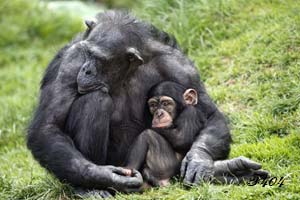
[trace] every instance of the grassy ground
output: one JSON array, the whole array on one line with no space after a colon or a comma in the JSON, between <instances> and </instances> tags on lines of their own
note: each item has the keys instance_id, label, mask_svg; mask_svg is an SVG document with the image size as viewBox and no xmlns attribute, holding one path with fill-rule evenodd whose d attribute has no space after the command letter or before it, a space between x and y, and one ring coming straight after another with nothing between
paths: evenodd
<instances>
[{"instance_id":1,"label":"grassy ground","mask_svg":"<svg viewBox=\"0 0 300 200\"><path fill-rule=\"evenodd\" d=\"M166 188L150 190L141 195L117 195L117 199L300 199L300 138L299 134L300 128L300 83L300 4L295 1L263 0L240 1L226 0L221 1L191 0L187 1L181 0L171 1L147 0L137 5L132 11L140 17L175 35L183 49L196 64L211 96L222 110L230 119L234 141L230 157L243 155L259 162L276 177L284 176L286 180L282 187L257 185L253 186L242 185L238 186L228 185L224 186L207 184L187 189L178 183ZM0 199L69 199L74 198L71 188L58 182L35 162L24 144L24 135L38 96L38 87L43 71L55 52L77 32L83 28L80 19L46 11L35 3L17 0L11 1L5 0L0 2L0 145Z\"/></svg>"}]
</instances>

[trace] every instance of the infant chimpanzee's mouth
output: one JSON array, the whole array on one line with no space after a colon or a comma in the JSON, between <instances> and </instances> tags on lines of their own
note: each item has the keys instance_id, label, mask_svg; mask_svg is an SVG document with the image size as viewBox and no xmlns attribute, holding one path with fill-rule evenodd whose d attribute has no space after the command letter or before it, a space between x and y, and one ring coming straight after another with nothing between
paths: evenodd
<instances>
[{"instance_id":1,"label":"infant chimpanzee's mouth","mask_svg":"<svg viewBox=\"0 0 300 200\"><path fill-rule=\"evenodd\" d=\"M100 84L84 87L78 86L78 93L82 94L86 94L90 92L97 91L95 90L100 90L105 93L108 93L109 89L108 85L104 83L98 83Z\"/></svg>"},{"instance_id":2,"label":"infant chimpanzee's mouth","mask_svg":"<svg viewBox=\"0 0 300 200\"><path fill-rule=\"evenodd\" d=\"M171 126L172 124L172 122L170 120L166 121L168 120L165 121L161 120L163 121L156 122L152 122L152 127L155 128L167 128Z\"/></svg>"}]
</instances>

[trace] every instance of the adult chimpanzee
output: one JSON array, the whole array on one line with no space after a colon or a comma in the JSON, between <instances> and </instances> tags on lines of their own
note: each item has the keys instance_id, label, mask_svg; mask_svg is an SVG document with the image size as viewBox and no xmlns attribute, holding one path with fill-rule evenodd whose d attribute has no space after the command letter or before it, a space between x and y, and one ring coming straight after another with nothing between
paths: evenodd
<instances>
[{"instance_id":1,"label":"adult chimpanzee","mask_svg":"<svg viewBox=\"0 0 300 200\"><path fill-rule=\"evenodd\" d=\"M139 173L135 172L133 177L125 176L124 168L114 166L123 166L128 150L138 135L146 129L145 108L148 90L153 86L163 81L172 81L177 82L189 88L194 88L201 97L196 107L203 112L207 120L206 127L202 130L183 160L181 173L186 183L199 183L203 177L214 173L213 164L215 160L227 158L230 147L230 137L229 130L223 116L209 98L194 66L177 47L175 40L152 26L140 21L125 13L110 11L97 16L97 21L87 23L89 29L59 51L48 67L42 81L40 99L37 109L28 130L28 139L27 144L33 155L39 162L43 166L57 176L60 180L65 181L73 185L91 189L93 188L104 189L112 187L120 191L132 191L141 186L143 181ZM77 77L82 66L96 66L96 70L100 70L109 88L109 94L113 102L110 120L101 115L103 107L98 108L97 100L103 99L102 93L98 98L98 90L83 96L78 91ZM81 106L82 101L84 105L81 109L76 110L76 115L81 116L88 115L88 120L83 120L80 128L86 127L84 141L77 141L72 137L72 133L67 133L65 125L70 111L72 116L73 107ZM233 172L252 168L245 165L247 169L239 168L233 168ZM91 150L83 151L80 142ZM109 113L110 109L104 112ZM239 159L248 163L243 159Z\"/></svg>"}]
</instances>

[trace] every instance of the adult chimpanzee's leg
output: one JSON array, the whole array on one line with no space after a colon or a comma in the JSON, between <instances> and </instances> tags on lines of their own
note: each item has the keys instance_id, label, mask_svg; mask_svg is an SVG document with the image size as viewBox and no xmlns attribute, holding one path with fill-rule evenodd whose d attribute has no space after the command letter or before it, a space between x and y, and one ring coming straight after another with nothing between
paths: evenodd
<instances>
[{"instance_id":1,"label":"adult chimpanzee's leg","mask_svg":"<svg viewBox=\"0 0 300 200\"><path fill-rule=\"evenodd\" d=\"M175 152L170 144L166 141L164 137L152 130L146 130L139 135L132 148L129 156L128 161L126 168L130 168L140 170L142 170L146 180L150 184L155 186L159 186L161 180L167 179L171 177L177 173L181 162L176 156L176 152Z\"/></svg>"},{"instance_id":2,"label":"adult chimpanzee's leg","mask_svg":"<svg viewBox=\"0 0 300 200\"><path fill-rule=\"evenodd\" d=\"M110 96L105 92L99 90L94 92L86 94L77 99L72 105L66 124L66 132L70 135L74 142L77 149L88 159L97 164L103 165L106 164L107 151L109 132L109 124L110 118L112 111L112 100Z\"/></svg>"}]
</instances>

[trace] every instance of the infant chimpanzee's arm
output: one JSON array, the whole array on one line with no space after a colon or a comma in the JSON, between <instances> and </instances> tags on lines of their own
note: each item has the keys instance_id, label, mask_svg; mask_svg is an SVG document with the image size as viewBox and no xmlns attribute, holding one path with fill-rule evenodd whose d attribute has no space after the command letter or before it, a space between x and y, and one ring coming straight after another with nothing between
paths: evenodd
<instances>
[{"instance_id":1,"label":"infant chimpanzee's arm","mask_svg":"<svg viewBox=\"0 0 300 200\"><path fill-rule=\"evenodd\" d=\"M206 121L201 112L193 106L192 105L188 105L180 114L175 121L172 127L168 128L154 129L155 130L163 136L164 136L167 141L172 145L175 150L180 152L189 150L195 138L199 133L200 131L204 126Z\"/></svg>"}]
</instances>

